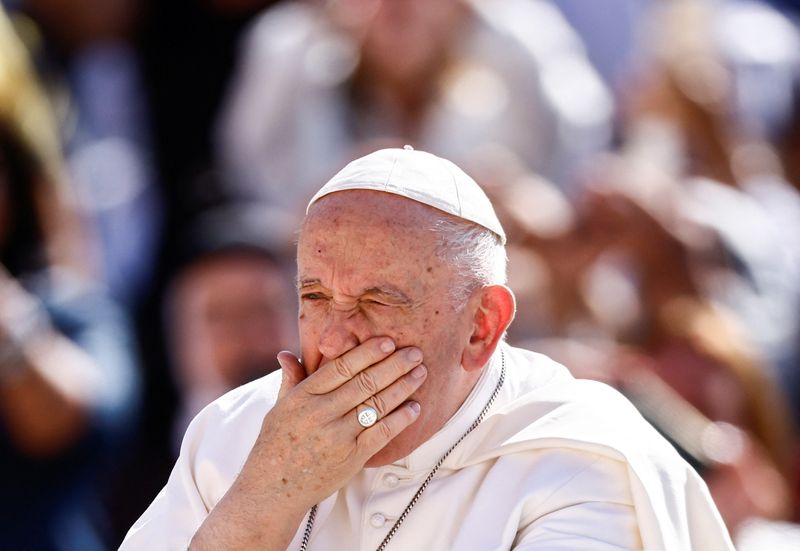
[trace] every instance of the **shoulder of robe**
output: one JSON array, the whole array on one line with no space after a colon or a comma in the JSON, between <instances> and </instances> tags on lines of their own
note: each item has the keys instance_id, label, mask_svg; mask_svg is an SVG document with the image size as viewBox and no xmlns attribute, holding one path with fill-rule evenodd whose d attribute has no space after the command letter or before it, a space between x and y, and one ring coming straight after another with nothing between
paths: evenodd
<instances>
[{"instance_id":1,"label":"shoulder of robe","mask_svg":"<svg viewBox=\"0 0 800 551\"><path fill-rule=\"evenodd\" d=\"M631 402L615 389L605 384L590 380L574 379L563 366L543 355L506 346L507 379L497 403L483 422L457 449L449 463L464 466L508 454L535 449L564 448L588 451L627 462L636 456L647 456L658 463L671 463L678 457L673 448L641 415Z\"/></svg>"},{"instance_id":2,"label":"shoulder of robe","mask_svg":"<svg viewBox=\"0 0 800 551\"><path fill-rule=\"evenodd\" d=\"M218 462L217 459L223 458L237 462L234 458L241 457L241 462L247 456L260 430L264 417L276 403L281 381L281 372L278 370L259 379L231 390L207 406L192 420L185 434L181 448L181 455L193 463L204 461Z\"/></svg>"}]
</instances>

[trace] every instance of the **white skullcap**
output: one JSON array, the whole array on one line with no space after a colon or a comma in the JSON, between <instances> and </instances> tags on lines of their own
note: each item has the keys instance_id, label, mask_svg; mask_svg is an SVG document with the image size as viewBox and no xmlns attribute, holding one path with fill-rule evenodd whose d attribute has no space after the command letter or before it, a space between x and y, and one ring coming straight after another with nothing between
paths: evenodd
<instances>
[{"instance_id":1,"label":"white skullcap","mask_svg":"<svg viewBox=\"0 0 800 551\"><path fill-rule=\"evenodd\" d=\"M492 231L500 237L502 243L506 244L506 236L489 199L477 183L454 163L426 152L413 150L410 145L401 149L383 149L350 162L320 189L309 202L306 213L316 201L331 193L347 190L375 190L399 195L430 206L457 217L477 224Z\"/></svg>"}]
</instances>

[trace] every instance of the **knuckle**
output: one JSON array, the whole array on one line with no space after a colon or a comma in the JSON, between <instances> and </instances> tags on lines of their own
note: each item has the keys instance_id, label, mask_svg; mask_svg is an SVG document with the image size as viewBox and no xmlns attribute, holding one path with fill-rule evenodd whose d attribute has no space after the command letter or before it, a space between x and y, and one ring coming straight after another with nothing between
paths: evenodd
<instances>
[{"instance_id":1,"label":"knuckle","mask_svg":"<svg viewBox=\"0 0 800 551\"><path fill-rule=\"evenodd\" d=\"M345 379L349 379L352 378L352 368L349 361L343 356L340 356L333 360L333 367L337 375Z\"/></svg>"},{"instance_id":2,"label":"knuckle","mask_svg":"<svg viewBox=\"0 0 800 551\"><path fill-rule=\"evenodd\" d=\"M357 457L368 457L371 455L371 451L374 446L371 436L373 434L367 431L362 431L356 439L356 445L354 450L353 455Z\"/></svg>"},{"instance_id":3,"label":"knuckle","mask_svg":"<svg viewBox=\"0 0 800 551\"><path fill-rule=\"evenodd\" d=\"M390 391L390 399L398 405L402 400L407 398L416 391L415 380L412 380L408 377L402 377L392 384L387 391Z\"/></svg>"},{"instance_id":4,"label":"knuckle","mask_svg":"<svg viewBox=\"0 0 800 551\"><path fill-rule=\"evenodd\" d=\"M383 397L379 394L376 394L366 401L367 403L377 411L380 418L382 418L388 413L386 403Z\"/></svg>"},{"instance_id":5,"label":"knuckle","mask_svg":"<svg viewBox=\"0 0 800 551\"><path fill-rule=\"evenodd\" d=\"M386 440L390 440L393 436L392 430L389 425L385 422L381 422L376 425L378 431L382 438Z\"/></svg>"},{"instance_id":6,"label":"knuckle","mask_svg":"<svg viewBox=\"0 0 800 551\"><path fill-rule=\"evenodd\" d=\"M368 395L372 395L376 394L379 390L377 384L373 375L367 371L362 371L356 378L359 389L363 392Z\"/></svg>"}]
</instances>

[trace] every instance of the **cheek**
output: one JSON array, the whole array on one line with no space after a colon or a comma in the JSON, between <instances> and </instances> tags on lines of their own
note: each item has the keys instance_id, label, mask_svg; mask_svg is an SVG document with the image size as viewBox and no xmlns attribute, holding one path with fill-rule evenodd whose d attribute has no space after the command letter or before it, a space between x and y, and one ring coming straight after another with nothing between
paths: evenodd
<instances>
[{"instance_id":1,"label":"cheek","mask_svg":"<svg viewBox=\"0 0 800 551\"><path fill-rule=\"evenodd\" d=\"M298 321L301 325L312 323L320 319L323 312L320 302L309 302L299 298Z\"/></svg>"},{"instance_id":2,"label":"cheek","mask_svg":"<svg viewBox=\"0 0 800 551\"><path fill-rule=\"evenodd\" d=\"M376 308L366 309L363 315L371 331L375 335L386 335L392 337L399 346L411 344L416 344L408 340L420 334L414 317L404 313L395 308L375 307Z\"/></svg>"},{"instance_id":3,"label":"cheek","mask_svg":"<svg viewBox=\"0 0 800 551\"><path fill-rule=\"evenodd\" d=\"M319 337L324 317L320 308L304 306L301 302L298 312L298 328L301 347L318 342Z\"/></svg>"},{"instance_id":4,"label":"cheek","mask_svg":"<svg viewBox=\"0 0 800 551\"><path fill-rule=\"evenodd\" d=\"M462 352L469 339L470 326L460 315L446 310L446 306L432 311L422 320L420 333L429 349L428 356L439 365L446 366L455 366L460 365Z\"/></svg>"},{"instance_id":5,"label":"cheek","mask_svg":"<svg viewBox=\"0 0 800 551\"><path fill-rule=\"evenodd\" d=\"M427 323L416 316L391 308L366 306L346 319L331 320L330 316L335 315L322 303L301 304L298 317L301 346L306 347L317 346L323 333L334 323L343 323L345 327L339 328L354 334L360 343L372 337L379 336L389 336L395 341L398 347L413 345L419 345L420 337L425 334Z\"/></svg>"}]
</instances>

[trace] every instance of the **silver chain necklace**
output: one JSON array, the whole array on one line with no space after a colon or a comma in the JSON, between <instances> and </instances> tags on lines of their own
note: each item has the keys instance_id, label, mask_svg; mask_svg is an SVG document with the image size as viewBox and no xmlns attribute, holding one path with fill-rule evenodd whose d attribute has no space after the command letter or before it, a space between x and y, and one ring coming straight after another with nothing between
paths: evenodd
<instances>
[{"instance_id":1,"label":"silver chain necklace","mask_svg":"<svg viewBox=\"0 0 800 551\"><path fill-rule=\"evenodd\" d=\"M451 447L442 455L410 501L376 551L383 551L396 533L412 509L417 503L439 469L448 457L456 448L483 420L497 397L505 379L505 362L504 353L501 348L501 371L497 385L482 411L471 425ZM306 551L316 516L318 505L314 505L309 513L301 544L300 551Z\"/></svg>"}]
</instances>

